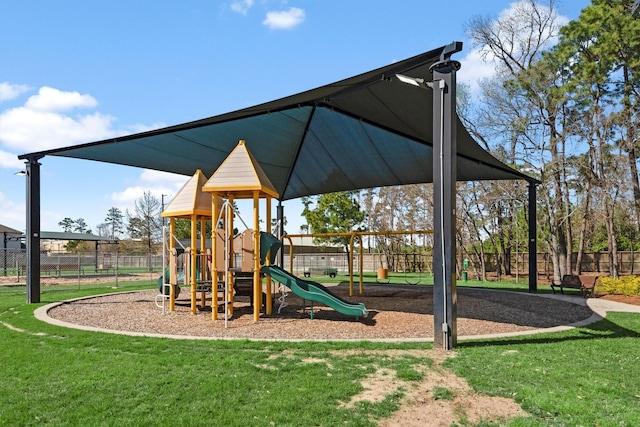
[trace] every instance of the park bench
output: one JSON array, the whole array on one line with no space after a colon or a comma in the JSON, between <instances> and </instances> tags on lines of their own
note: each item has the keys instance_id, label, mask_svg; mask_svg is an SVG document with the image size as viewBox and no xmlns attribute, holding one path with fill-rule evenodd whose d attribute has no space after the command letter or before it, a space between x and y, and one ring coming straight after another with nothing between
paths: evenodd
<instances>
[{"instance_id":1,"label":"park bench","mask_svg":"<svg viewBox=\"0 0 640 427\"><path fill-rule=\"evenodd\" d=\"M73 271L83 275L84 273L84 267L76 264L41 264L40 269L41 274L61 276L63 271ZM18 266L18 274L25 275L27 270L27 266L23 264L23 265Z\"/></svg>"},{"instance_id":2,"label":"park bench","mask_svg":"<svg viewBox=\"0 0 640 427\"><path fill-rule=\"evenodd\" d=\"M583 297L593 296L595 286L598 276L584 275L578 275L568 274L563 276L560 282L552 281L551 285L552 291L555 295L556 288L559 288L561 293L564 294L564 289L567 288L576 289L580 290Z\"/></svg>"},{"instance_id":3,"label":"park bench","mask_svg":"<svg viewBox=\"0 0 640 427\"><path fill-rule=\"evenodd\" d=\"M75 271L80 274L84 275L84 266L78 266L78 264L40 264L40 274L45 274L48 276L54 275L61 276L63 271ZM27 274L27 268L26 264L23 264L18 267L18 274L22 275Z\"/></svg>"},{"instance_id":4,"label":"park bench","mask_svg":"<svg viewBox=\"0 0 640 427\"><path fill-rule=\"evenodd\" d=\"M330 277L336 277L337 273L337 269L335 268L309 268L304 270L304 277L316 276L323 275L327 275Z\"/></svg>"},{"instance_id":5,"label":"park bench","mask_svg":"<svg viewBox=\"0 0 640 427\"><path fill-rule=\"evenodd\" d=\"M42 264L40 269L42 273L46 273L47 275L54 274L57 276L61 276L64 271L72 271L77 272L80 274L84 274L84 267L80 266L77 264Z\"/></svg>"}]
</instances>

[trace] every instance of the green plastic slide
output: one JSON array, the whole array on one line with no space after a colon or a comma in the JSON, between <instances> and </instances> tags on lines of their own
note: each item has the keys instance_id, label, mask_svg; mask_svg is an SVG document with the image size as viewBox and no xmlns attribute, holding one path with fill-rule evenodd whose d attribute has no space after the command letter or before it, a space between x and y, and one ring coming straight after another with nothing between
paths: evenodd
<instances>
[{"instance_id":1,"label":"green plastic slide","mask_svg":"<svg viewBox=\"0 0 640 427\"><path fill-rule=\"evenodd\" d=\"M163 275L160 275L157 280L158 290L167 297L170 291L168 287L164 287L162 283ZM164 275L165 279L165 284L170 284L170 273L169 268L167 268ZM184 278L184 272L180 271L177 278L179 284ZM176 299L180 293L180 286L176 286L175 294Z\"/></svg>"},{"instance_id":2,"label":"green plastic slide","mask_svg":"<svg viewBox=\"0 0 640 427\"><path fill-rule=\"evenodd\" d=\"M360 317L367 317L367 309L363 303L351 303L330 292L326 287L318 283L312 281L308 281L295 276L279 267L274 265L262 266L261 271L289 288L296 295L306 300L321 302L331 308L338 312L349 316Z\"/></svg>"}]
</instances>

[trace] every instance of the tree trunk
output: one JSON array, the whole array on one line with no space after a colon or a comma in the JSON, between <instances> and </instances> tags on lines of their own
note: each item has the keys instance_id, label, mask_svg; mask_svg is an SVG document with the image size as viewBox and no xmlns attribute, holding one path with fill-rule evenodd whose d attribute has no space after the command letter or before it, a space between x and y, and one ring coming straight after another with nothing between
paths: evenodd
<instances>
[{"instance_id":1,"label":"tree trunk","mask_svg":"<svg viewBox=\"0 0 640 427\"><path fill-rule=\"evenodd\" d=\"M566 252L565 268L566 274L571 274L573 271L572 259L573 249L573 234L570 209L572 205L569 192L569 187L567 184L566 167L562 166L562 170L563 194L564 205L567 209L566 216L564 220L566 240L565 241L565 254ZM564 149L564 142L563 144L563 153L562 157L565 158Z\"/></svg>"},{"instance_id":2,"label":"tree trunk","mask_svg":"<svg viewBox=\"0 0 640 427\"><path fill-rule=\"evenodd\" d=\"M635 214L636 225L636 229L640 231L640 187L637 164L638 159L636 153L633 142L629 143L628 141L627 145L631 147L628 151L628 160L630 171L631 180L633 192L633 202Z\"/></svg>"},{"instance_id":3,"label":"tree trunk","mask_svg":"<svg viewBox=\"0 0 640 427\"><path fill-rule=\"evenodd\" d=\"M550 237L549 241L552 258L554 273L554 280L559 281L563 275L571 273L567 269L567 244L566 227L562 225L564 221L569 221L563 195L565 194L564 189L566 183L563 179L564 167L565 160L562 156L563 153L561 141L556 126L556 116L550 112L548 119L548 126L550 134L549 146L549 150L551 157L550 167L551 183L553 187L553 194L548 193L548 205L549 231Z\"/></svg>"},{"instance_id":4,"label":"tree trunk","mask_svg":"<svg viewBox=\"0 0 640 427\"><path fill-rule=\"evenodd\" d=\"M618 257L615 228L613 218L613 208L609 204L609 197L606 197L605 204L605 225L607 230L608 240L608 249L609 273L611 277L618 278L619 276L619 272Z\"/></svg>"},{"instance_id":5,"label":"tree trunk","mask_svg":"<svg viewBox=\"0 0 640 427\"><path fill-rule=\"evenodd\" d=\"M624 127L626 131L623 137L624 145L628 154L628 161L633 192L633 201L636 223L636 230L640 230L640 176L638 175L636 146L637 132L637 121L633 119L633 113L634 109L631 101L633 96L634 91L633 84L631 83L629 66L622 66L623 76L623 89L624 95L622 104L624 108L622 113L623 117Z\"/></svg>"},{"instance_id":6,"label":"tree trunk","mask_svg":"<svg viewBox=\"0 0 640 427\"><path fill-rule=\"evenodd\" d=\"M587 230L591 215L590 211L591 191L591 180L587 177L584 196L582 207L582 215L579 236L575 270L578 275L582 273L582 260L584 252Z\"/></svg>"}]
</instances>

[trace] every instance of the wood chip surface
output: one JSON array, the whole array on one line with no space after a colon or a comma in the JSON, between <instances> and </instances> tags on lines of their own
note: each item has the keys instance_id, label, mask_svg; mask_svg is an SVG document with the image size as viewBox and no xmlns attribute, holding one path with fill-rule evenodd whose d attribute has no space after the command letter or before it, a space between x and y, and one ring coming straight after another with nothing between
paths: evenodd
<instances>
[{"instance_id":1,"label":"wood chip surface","mask_svg":"<svg viewBox=\"0 0 640 427\"><path fill-rule=\"evenodd\" d=\"M319 303L314 303L314 318L310 320L309 301L305 307L302 300L289 291L285 306L278 315L277 293L272 315L261 314L260 322L253 321L253 310L246 297L237 297L234 306L234 315L224 322L222 295L219 295L219 320L213 322L211 310L211 294L207 294L206 307L200 309L200 294L198 294L198 309L195 315L191 314L189 288L183 288L174 312L163 312L156 304L157 290L113 294L64 303L49 310L48 315L52 318L75 324L117 331L199 337L286 340L416 340L433 338L433 286L424 286L367 284L362 295L349 296L348 285L343 284L331 287L332 292L351 302L363 302L369 311L368 317L357 319L343 315ZM517 332L570 324L590 317L592 312L589 307L523 293L465 289L457 289L457 325L458 337Z\"/></svg>"}]
</instances>

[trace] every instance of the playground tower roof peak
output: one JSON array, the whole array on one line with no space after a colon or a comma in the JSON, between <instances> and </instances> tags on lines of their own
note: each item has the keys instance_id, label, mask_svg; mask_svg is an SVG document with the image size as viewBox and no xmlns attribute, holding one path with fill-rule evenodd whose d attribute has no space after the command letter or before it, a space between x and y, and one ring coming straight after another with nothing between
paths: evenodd
<instances>
[{"instance_id":1,"label":"playground tower roof peak","mask_svg":"<svg viewBox=\"0 0 640 427\"><path fill-rule=\"evenodd\" d=\"M232 194L235 199L252 198L255 191L259 191L260 197L266 195L274 198L278 198L278 193L259 163L250 152L244 140L240 140L238 144L202 188L204 192L215 192L224 197Z\"/></svg>"},{"instance_id":2,"label":"playground tower roof peak","mask_svg":"<svg viewBox=\"0 0 640 427\"><path fill-rule=\"evenodd\" d=\"M194 215L199 216L211 216L212 210L212 195L202 191L202 187L206 183L207 179L202 171L198 169L182 188L165 209L162 214L163 217L186 218L192 218Z\"/></svg>"}]
</instances>

